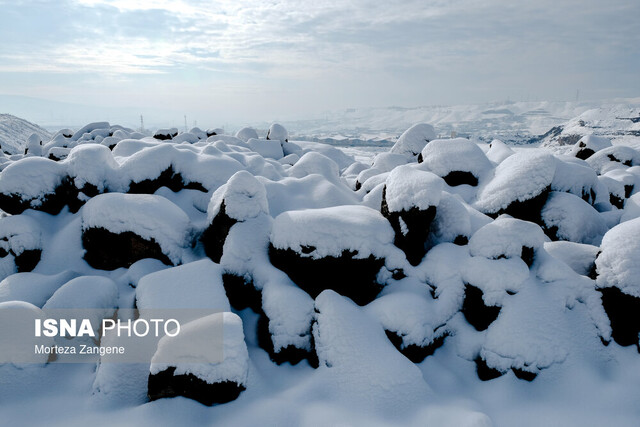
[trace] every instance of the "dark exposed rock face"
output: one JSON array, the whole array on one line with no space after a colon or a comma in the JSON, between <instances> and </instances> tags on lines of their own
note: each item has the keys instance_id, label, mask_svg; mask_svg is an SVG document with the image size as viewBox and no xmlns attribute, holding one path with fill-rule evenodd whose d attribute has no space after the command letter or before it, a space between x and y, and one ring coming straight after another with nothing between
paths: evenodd
<instances>
[{"instance_id":1,"label":"dark exposed rock face","mask_svg":"<svg viewBox=\"0 0 640 427\"><path fill-rule=\"evenodd\" d=\"M148 381L148 397L152 401L163 398L182 396L195 400L205 405L210 406L229 402L235 400L246 387L235 382L227 381L210 384L203 380L192 374L187 374L175 375L175 368L171 367L159 373L150 375Z\"/></svg>"},{"instance_id":2,"label":"dark exposed rock face","mask_svg":"<svg viewBox=\"0 0 640 427\"><path fill-rule=\"evenodd\" d=\"M622 346L637 345L640 352L640 347L638 335L640 332L640 298L625 294L617 288L613 287L598 289L602 294L602 301L605 311L611 322L612 332L612 336L615 342Z\"/></svg>"},{"instance_id":3,"label":"dark exposed rock face","mask_svg":"<svg viewBox=\"0 0 640 427\"><path fill-rule=\"evenodd\" d=\"M632 184L630 185L626 185L624 186L625 192L625 198L629 198L632 194L634 189L634 185Z\"/></svg>"},{"instance_id":4,"label":"dark exposed rock face","mask_svg":"<svg viewBox=\"0 0 640 427\"><path fill-rule=\"evenodd\" d=\"M532 267L535 257L535 253L534 248L530 247L523 246L522 249L521 255L521 259L526 263L528 267Z\"/></svg>"},{"instance_id":5,"label":"dark exposed rock face","mask_svg":"<svg viewBox=\"0 0 640 427\"><path fill-rule=\"evenodd\" d=\"M512 371L517 378L523 380L531 382L532 381L537 377L537 373L523 370L522 369L512 368Z\"/></svg>"},{"instance_id":6,"label":"dark exposed rock face","mask_svg":"<svg viewBox=\"0 0 640 427\"><path fill-rule=\"evenodd\" d=\"M226 213L226 206L223 199L218 214L213 219L211 223L203 233L201 239L207 256L217 263L219 263L222 255L225 241L232 226L239 221L229 217Z\"/></svg>"},{"instance_id":7,"label":"dark exposed rock face","mask_svg":"<svg viewBox=\"0 0 640 427\"><path fill-rule=\"evenodd\" d=\"M449 186L457 186L465 184L472 186L478 186L478 178L471 173L466 171L452 171L447 175L443 178Z\"/></svg>"},{"instance_id":8,"label":"dark exposed rock face","mask_svg":"<svg viewBox=\"0 0 640 427\"><path fill-rule=\"evenodd\" d=\"M472 285L466 284L465 287L465 297L461 311L469 323L478 331L486 330L492 322L496 320L502 307L494 306L486 306L482 298L483 294L482 290Z\"/></svg>"},{"instance_id":9,"label":"dark exposed rock face","mask_svg":"<svg viewBox=\"0 0 640 427\"><path fill-rule=\"evenodd\" d=\"M37 265L41 258L41 249L35 249L31 250L27 250L23 251L19 256L15 256L15 262L18 272L29 272L33 270Z\"/></svg>"},{"instance_id":10,"label":"dark exposed rock face","mask_svg":"<svg viewBox=\"0 0 640 427\"><path fill-rule=\"evenodd\" d=\"M78 199L78 190L73 184L70 178L66 177L61 183L52 193L46 194L40 199L40 203L36 200L24 200L17 194L6 194L0 193L0 208L6 212L15 215L22 213L25 209L32 209L48 213L52 215L57 215L65 205L69 206L71 212L76 212L83 205Z\"/></svg>"},{"instance_id":11,"label":"dark exposed rock face","mask_svg":"<svg viewBox=\"0 0 640 427\"><path fill-rule=\"evenodd\" d=\"M159 140L170 140L179 134L176 132L172 132L174 133L158 133L154 134L153 138Z\"/></svg>"},{"instance_id":12,"label":"dark exposed rock face","mask_svg":"<svg viewBox=\"0 0 640 427\"><path fill-rule=\"evenodd\" d=\"M113 270L122 267L128 268L134 263L139 260L147 258L155 258L167 265L172 265L171 261L162 251L159 244L153 239L149 240L129 231L117 234L109 231L103 228L90 228L83 231L82 238L83 247L86 251L84 258L86 262L94 268L105 270Z\"/></svg>"},{"instance_id":13,"label":"dark exposed rock face","mask_svg":"<svg viewBox=\"0 0 640 427\"><path fill-rule=\"evenodd\" d=\"M540 225L542 224L541 215L541 211L547 200L550 191L550 187L547 187L538 195L530 199L522 201L516 200L510 203L506 208L501 210L494 214L487 214L494 218L502 214L507 214L519 219L536 223L536 224Z\"/></svg>"},{"instance_id":14,"label":"dark exposed rock face","mask_svg":"<svg viewBox=\"0 0 640 427\"><path fill-rule=\"evenodd\" d=\"M580 159L585 160L595 154L594 150L593 150L589 148L583 148L576 153L575 157L579 158ZM584 146L583 142L582 144L581 142L581 146Z\"/></svg>"},{"instance_id":15,"label":"dark exposed rock face","mask_svg":"<svg viewBox=\"0 0 640 427\"><path fill-rule=\"evenodd\" d=\"M254 312L258 313L262 312L261 304L262 300L261 292L256 288L250 279L233 274L225 273L222 276L225 291L231 305L237 310L242 310L250 307Z\"/></svg>"},{"instance_id":16,"label":"dark exposed rock face","mask_svg":"<svg viewBox=\"0 0 640 427\"><path fill-rule=\"evenodd\" d=\"M186 183L180 173L175 172L172 166L170 166L157 177L152 179L146 179L139 182L131 182L129 185L128 193L137 194L152 194L162 187L166 187L175 192L177 192L183 189L192 189L207 192L201 183L195 182Z\"/></svg>"},{"instance_id":17,"label":"dark exposed rock face","mask_svg":"<svg viewBox=\"0 0 640 427\"><path fill-rule=\"evenodd\" d=\"M399 212L390 212L388 206L386 199L386 185L383 189L383 196L381 206L381 212L389 221L395 233L394 244L404 252L409 262L415 266L419 264L426 253L425 242L427 241L430 225L436 214L436 206L431 206L425 210L420 210L416 206L407 211L403 210Z\"/></svg>"},{"instance_id":18,"label":"dark exposed rock face","mask_svg":"<svg viewBox=\"0 0 640 427\"><path fill-rule=\"evenodd\" d=\"M317 368L319 364L317 356L315 352L313 336L310 328L309 333L311 341L311 350L301 349L290 345L281 349L277 352L275 351L271 335L269 331L269 319L264 313L259 318L257 327L258 341L259 346L264 349L275 363L280 364L287 362L295 365L303 360L307 360L312 367Z\"/></svg>"},{"instance_id":19,"label":"dark exposed rock face","mask_svg":"<svg viewBox=\"0 0 640 427\"><path fill-rule=\"evenodd\" d=\"M505 374L497 369L492 368L488 366L485 360L484 360L479 356L475 359L476 367L476 371L479 379L483 381L488 381L499 377Z\"/></svg>"},{"instance_id":20,"label":"dark exposed rock face","mask_svg":"<svg viewBox=\"0 0 640 427\"><path fill-rule=\"evenodd\" d=\"M612 205L619 209L623 209L624 207L624 199L621 198L616 195L610 193L610 201L611 205Z\"/></svg>"},{"instance_id":21,"label":"dark exposed rock face","mask_svg":"<svg viewBox=\"0 0 640 427\"><path fill-rule=\"evenodd\" d=\"M612 161L616 162L621 163L626 166L632 166L632 164L631 160L628 160L623 162L619 159L614 156L614 154L608 154L607 157Z\"/></svg>"},{"instance_id":22,"label":"dark exposed rock face","mask_svg":"<svg viewBox=\"0 0 640 427\"><path fill-rule=\"evenodd\" d=\"M402 337L395 332L386 330L385 333L393 345L406 357L414 363L421 363L425 358L434 354L436 350L442 346L448 334L446 333L436 338L429 344L425 346L420 346L413 344L403 347L402 346Z\"/></svg>"},{"instance_id":23,"label":"dark exposed rock face","mask_svg":"<svg viewBox=\"0 0 640 427\"><path fill-rule=\"evenodd\" d=\"M350 298L359 305L363 305L373 301L383 287L376 282L376 276L384 264L384 259L379 259L371 255L364 259L353 258L358 254L347 250L343 251L340 257L329 256L318 259L307 257L290 249L279 249L270 244L269 255L272 264L286 273L299 287L307 292L313 299L325 289L331 289L342 295Z\"/></svg>"}]
</instances>

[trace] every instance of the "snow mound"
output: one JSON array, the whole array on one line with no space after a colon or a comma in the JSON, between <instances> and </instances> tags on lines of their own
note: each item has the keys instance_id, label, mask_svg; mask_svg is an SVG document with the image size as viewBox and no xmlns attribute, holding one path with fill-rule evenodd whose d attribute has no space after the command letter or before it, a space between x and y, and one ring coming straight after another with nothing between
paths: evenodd
<instances>
[{"instance_id":1,"label":"snow mound","mask_svg":"<svg viewBox=\"0 0 640 427\"><path fill-rule=\"evenodd\" d=\"M532 199L546 191L552 183L556 168L555 158L550 154L541 150L527 150L526 152L520 151L507 158L496 167L494 178L490 181L480 190L476 204L481 212L495 214L505 209L514 202L523 202Z\"/></svg>"},{"instance_id":2,"label":"snow mound","mask_svg":"<svg viewBox=\"0 0 640 427\"><path fill-rule=\"evenodd\" d=\"M43 311L39 308L27 302L17 301L2 301L0 305L0 345L1 363L12 363L18 366L26 366L33 363L42 364L47 363L49 356L48 354L34 352L34 348L41 345L49 347L54 345L54 339L46 336L38 337L33 334L25 334L24 331L32 331L34 322L37 319L44 320L46 317Z\"/></svg>"},{"instance_id":3,"label":"snow mound","mask_svg":"<svg viewBox=\"0 0 640 427\"><path fill-rule=\"evenodd\" d=\"M585 160L592 155L597 152L606 148L611 147L611 141L606 138L593 135L588 135L581 138L574 146L570 153L573 156Z\"/></svg>"},{"instance_id":4,"label":"snow mound","mask_svg":"<svg viewBox=\"0 0 640 427\"><path fill-rule=\"evenodd\" d=\"M246 141L249 148L262 156L262 157L266 158L277 159L275 160L281 159L284 155L281 144L279 140L261 140L253 138Z\"/></svg>"},{"instance_id":5,"label":"snow mound","mask_svg":"<svg viewBox=\"0 0 640 427\"><path fill-rule=\"evenodd\" d=\"M607 232L604 236L600 247L601 251L596 260L596 269L598 276L596 281L598 288L617 287L625 294L640 298L640 265L638 261L640 257L640 217L618 225Z\"/></svg>"},{"instance_id":6,"label":"snow mound","mask_svg":"<svg viewBox=\"0 0 640 427\"><path fill-rule=\"evenodd\" d=\"M79 275L75 272L67 270L55 275L47 275L29 272L13 274L0 282L0 302L15 301L22 301L27 302L41 308L54 293L64 284Z\"/></svg>"},{"instance_id":7,"label":"snow mound","mask_svg":"<svg viewBox=\"0 0 640 427\"><path fill-rule=\"evenodd\" d=\"M557 192L551 192L546 203L541 212L541 217L546 229L547 234L554 240L566 240L579 243L591 244L598 245L608 228L604 220L598 212L590 205L580 198L572 194Z\"/></svg>"},{"instance_id":8,"label":"snow mound","mask_svg":"<svg viewBox=\"0 0 640 427\"><path fill-rule=\"evenodd\" d=\"M338 389L342 399L353 400L353 396L365 394L371 406L370 410L386 413L402 411L408 406L431 394L431 389L425 382L419 369L396 350L387 338L381 325L372 317L346 298L328 290L318 296L315 303L317 313L313 331L321 372L325 371L342 384ZM390 387L395 391L391 395L387 391ZM344 381L344 376L348 376L349 381Z\"/></svg>"},{"instance_id":9,"label":"snow mound","mask_svg":"<svg viewBox=\"0 0 640 427\"><path fill-rule=\"evenodd\" d=\"M444 184L441 178L432 173L419 170L410 165L403 165L392 170L386 179L386 201L390 212L408 211L415 207L421 210L427 209L431 206L438 206L441 197Z\"/></svg>"},{"instance_id":10,"label":"snow mound","mask_svg":"<svg viewBox=\"0 0 640 427\"><path fill-rule=\"evenodd\" d=\"M489 145L489 149L486 154L487 158L494 163L499 164L508 157L514 154L514 152L507 144L497 139L493 139Z\"/></svg>"},{"instance_id":11,"label":"snow mound","mask_svg":"<svg viewBox=\"0 0 640 427\"><path fill-rule=\"evenodd\" d=\"M43 245L41 228L35 219L22 215L0 217L0 280L14 273L19 272L31 271L36 265L39 260Z\"/></svg>"},{"instance_id":12,"label":"snow mound","mask_svg":"<svg viewBox=\"0 0 640 427\"><path fill-rule=\"evenodd\" d=\"M314 209L284 212L276 217L274 221L270 239L272 245L279 249L291 249L299 254L316 259L329 256L340 257L345 250L356 252L355 259L367 258L370 254L383 259L388 252L388 248L394 238L394 232L387 220L378 211L362 206L339 206L321 209Z\"/></svg>"},{"instance_id":13,"label":"snow mound","mask_svg":"<svg viewBox=\"0 0 640 427\"><path fill-rule=\"evenodd\" d=\"M159 271L146 275L139 280L136 290L136 305L140 310L151 309L188 308L198 308L225 311L230 311L229 301L226 296L222 281L222 268L207 258L180 266Z\"/></svg>"},{"instance_id":14,"label":"snow mound","mask_svg":"<svg viewBox=\"0 0 640 427\"><path fill-rule=\"evenodd\" d=\"M183 248L187 247L192 233L189 217L177 206L161 196L136 194L108 193L99 195L91 199L82 209L82 228L84 233L90 229L103 229L115 234L131 232L143 238L157 242L165 255L175 264L181 261Z\"/></svg>"},{"instance_id":15,"label":"snow mound","mask_svg":"<svg viewBox=\"0 0 640 427\"><path fill-rule=\"evenodd\" d=\"M490 259L497 259L501 257L512 258L521 256L523 248L530 248L534 250L542 246L545 240L545 236L540 227L532 223L512 218L501 216L492 222L484 226L474 233L469 242L469 251L472 256L481 256Z\"/></svg>"},{"instance_id":16,"label":"snow mound","mask_svg":"<svg viewBox=\"0 0 640 427\"><path fill-rule=\"evenodd\" d=\"M436 138L436 134L433 126L425 123L419 123L413 125L402 134L389 152L404 155L410 158L414 158L420 154L425 145Z\"/></svg>"},{"instance_id":17,"label":"snow mound","mask_svg":"<svg viewBox=\"0 0 640 427\"><path fill-rule=\"evenodd\" d=\"M565 241L556 241L554 242L545 242L544 249L551 255L561 260L573 269L577 273L581 275L588 276L595 266L595 260L599 252L599 247L591 245Z\"/></svg>"},{"instance_id":18,"label":"snow mound","mask_svg":"<svg viewBox=\"0 0 640 427\"><path fill-rule=\"evenodd\" d=\"M16 197L23 201L29 201L32 207L41 205L46 196L52 195L61 184L66 176L66 171L64 167L55 161L39 157L29 157L13 163L4 169L0 175L0 193L3 195Z\"/></svg>"},{"instance_id":19,"label":"snow mound","mask_svg":"<svg viewBox=\"0 0 640 427\"><path fill-rule=\"evenodd\" d=\"M151 361L150 372L152 376L170 368L176 368L172 375L186 375L191 374L209 384L221 383L227 381L242 385L247 384L249 365L249 355L244 339L242 320L234 313L225 312L212 314L190 322L182 326L179 334L175 336L165 336L159 341L157 350ZM220 330L219 339L209 340L212 330ZM169 364L165 361L174 361ZM224 357L220 361L219 356Z\"/></svg>"},{"instance_id":20,"label":"snow mound","mask_svg":"<svg viewBox=\"0 0 640 427\"><path fill-rule=\"evenodd\" d=\"M587 159L587 163L600 175L601 175L613 169L615 169L640 165L640 153L636 150L628 146L620 145L609 147L599 151Z\"/></svg>"},{"instance_id":21,"label":"snow mound","mask_svg":"<svg viewBox=\"0 0 640 427\"><path fill-rule=\"evenodd\" d=\"M247 171L239 171L230 178L227 183L217 189L213 194L209 203L208 211L208 222L210 223L220 210L222 203L225 203L225 212L227 216L236 220L241 221L258 216L261 213L268 213L269 209L266 190L263 184Z\"/></svg>"},{"instance_id":22,"label":"snow mound","mask_svg":"<svg viewBox=\"0 0 640 427\"><path fill-rule=\"evenodd\" d=\"M270 126L267 134L266 139L271 140L283 142L288 142L288 133L286 129L280 124L275 123Z\"/></svg>"},{"instance_id":23,"label":"snow mound","mask_svg":"<svg viewBox=\"0 0 640 427\"><path fill-rule=\"evenodd\" d=\"M241 129L236 133L235 137L245 142L249 141L251 139L259 139L259 137L257 131L253 128L247 127L245 127Z\"/></svg>"},{"instance_id":24,"label":"snow mound","mask_svg":"<svg viewBox=\"0 0 640 427\"><path fill-rule=\"evenodd\" d=\"M470 173L477 179L481 178L492 168L492 164L479 146L475 143L463 138L456 138L454 139L446 139L434 140L428 143L421 152L421 158L424 165L431 171L437 175L447 180L447 176L453 172L466 172Z\"/></svg>"}]
</instances>

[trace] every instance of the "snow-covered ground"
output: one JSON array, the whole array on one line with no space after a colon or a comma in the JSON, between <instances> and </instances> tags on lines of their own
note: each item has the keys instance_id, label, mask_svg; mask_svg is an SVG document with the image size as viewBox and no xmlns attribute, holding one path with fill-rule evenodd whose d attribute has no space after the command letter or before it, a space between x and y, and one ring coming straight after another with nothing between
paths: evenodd
<instances>
[{"instance_id":1,"label":"snow-covered ground","mask_svg":"<svg viewBox=\"0 0 640 427\"><path fill-rule=\"evenodd\" d=\"M196 129L178 134L168 127L151 137L101 121L75 131L66 129L2 161L0 185L0 356L12 363L0 363L0 418L14 425L374 425L528 426L551 425L637 425L640 418L640 337L638 269L640 262L640 137L629 134L620 139L583 136L569 149L509 146L498 140L440 139L429 125L410 128L393 147L334 147L316 142L295 141L283 126L273 124L263 135L245 128L234 136ZM50 308L95 308L106 320L134 306L144 315L158 309L212 309L219 313L190 317L179 336L160 339L153 358L139 363L114 363L104 356L96 363L64 364L42 358L27 364L8 349L24 343L10 330L14 313L40 319ZM212 330L222 332L223 340L207 340ZM102 341L103 348L119 341L108 334Z\"/></svg>"}]
</instances>

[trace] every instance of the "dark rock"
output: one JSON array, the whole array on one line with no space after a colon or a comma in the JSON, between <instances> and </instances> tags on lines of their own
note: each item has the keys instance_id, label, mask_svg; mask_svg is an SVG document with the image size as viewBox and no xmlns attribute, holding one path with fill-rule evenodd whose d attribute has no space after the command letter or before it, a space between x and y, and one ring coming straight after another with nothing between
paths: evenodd
<instances>
[{"instance_id":1,"label":"dark rock","mask_svg":"<svg viewBox=\"0 0 640 427\"><path fill-rule=\"evenodd\" d=\"M57 215L65 205L69 205L71 212L76 212L83 205L78 199L78 190L73 184L70 178L66 177L62 181L60 185L51 193L45 194L41 199L35 200L24 200L17 194L8 194L0 193L0 208L6 212L14 215L22 213L25 209L32 209L48 213L52 215Z\"/></svg>"},{"instance_id":2,"label":"dark rock","mask_svg":"<svg viewBox=\"0 0 640 427\"><path fill-rule=\"evenodd\" d=\"M86 251L84 258L87 263L94 268L105 270L113 270L122 267L128 268L137 261L147 258L155 258L167 265L172 265L171 261L162 251L159 244L153 239L149 240L142 237L130 231L119 233L113 233L103 228L90 228L83 231L82 238L83 247Z\"/></svg>"},{"instance_id":3,"label":"dark rock","mask_svg":"<svg viewBox=\"0 0 640 427\"><path fill-rule=\"evenodd\" d=\"M381 212L387 219L390 223L395 233L394 244L404 252L409 262L416 267L422 260L427 251L425 245L428 236L430 225L436 214L436 207L432 206L425 210L421 210L416 207L410 209L397 212L390 212L388 206L386 199L386 185L383 189L383 194L381 206ZM406 235L403 231L402 220L406 226Z\"/></svg>"},{"instance_id":4,"label":"dark rock","mask_svg":"<svg viewBox=\"0 0 640 427\"><path fill-rule=\"evenodd\" d=\"M621 198L616 195L610 193L610 201L611 205L612 205L619 209L623 209L624 207L624 199Z\"/></svg>"},{"instance_id":5,"label":"dark rock","mask_svg":"<svg viewBox=\"0 0 640 427\"><path fill-rule=\"evenodd\" d=\"M632 166L631 160L626 160L628 161L623 162L612 154L608 154L607 157L612 161L616 162L621 163L626 166Z\"/></svg>"},{"instance_id":6,"label":"dark rock","mask_svg":"<svg viewBox=\"0 0 640 427\"><path fill-rule=\"evenodd\" d=\"M325 289L331 289L342 295L350 298L359 305L364 305L372 301L382 289L381 285L376 282L376 276L384 264L384 259L375 258L372 254L366 258L360 259L354 258L358 253L344 250L340 257L329 256L318 259L307 257L290 249L279 249L270 244L269 255L272 264L277 268L285 272L299 287L307 292L313 299Z\"/></svg>"},{"instance_id":7,"label":"dark rock","mask_svg":"<svg viewBox=\"0 0 640 427\"><path fill-rule=\"evenodd\" d=\"M459 235L454 239L453 243L459 246L463 246L468 244L469 239L467 236Z\"/></svg>"},{"instance_id":8,"label":"dark rock","mask_svg":"<svg viewBox=\"0 0 640 427\"><path fill-rule=\"evenodd\" d=\"M443 178L448 185L452 187L461 185L466 184L472 186L478 186L478 178L471 173L466 171L452 171L447 175Z\"/></svg>"},{"instance_id":9,"label":"dark rock","mask_svg":"<svg viewBox=\"0 0 640 427\"><path fill-rule=\"evenodd\" d=\"M634 187L634 185L632 184L630 185L626 185L624 186L625 192L625 198L629 198L632 194Z\"/></svg>"},{"instance_id":10,"label":"dark rock","mask_svg":"<svg viewBox=\"0 0 640 427\"><path fill-rule=\"evenodd\" d=\"M585 160L595 154L595 151L589 148L583 148L576 153L575 157L576 157L580 159ZM581 146L584 146L583 142L582 144L581 142Z\"/></svg>"},{"instance_id":11,"label":"dark rock","mask_svg":"<svg viewBox=\"0 0 640 427\"><path fill-rule=\"evenodd\" d=\"M260 291L255 288L251 279L228 273L224 273L222 276L225 291L231 305L237 310L242 310L246 308L250 308L257 313L262 313L262 296Z\"/></svg>"},{"instance_id":12,"label":"dark rock","mask_svg":"<svg viewBox=\"0 0 640 427\"><path fill-rule=\"evenodd\" d=\"M495 218L502 214L507 214L512 216L515 218L532 222L542 226L541 211L547 200L550 191L550 187L547 187L538 195L530 199L522 201L516 200L509 204L506 208L501 210L496 213L487 215Z\"/></svg>"},{"instance_id":13,"label":"dark rock","mask_svg":"<svg viewBox=\"0 0 640 427\"><path fill-rule=\"evenodd\" d=\"M424 160L423 155L422 157L422 153L419 153L417 157L417 161L418 163L422 163Z\"/></svg>"},{"instance_id":14,"label":"dark rock","mask_svg":"<svg viewBox=\"0 0 640 427\"><path fill-rule=\"evenodd\" d=\"M521 259L526 263L529 268L533 265L535 254L534 248L530 247L523 246L522 248L521 255Z\"/></svg>"},{"instance_id":15,"label":"dark rock","mask_svg":"<svg viewBox=\"0 0 640 427\"><path fill-rule=\"evenodd\" d=\"M501 376L505 373L493 368L488 366L485 360L483 360L479 355L474 361L476 364L476 371L479 379L483 381L487 381L492 380Z\"/></svg>"},{"instance_id":16,"label":"dark rock","mask_svg":"<svg viewBox=\"0 0 640 427\"><path fill-rule=\"evenodd\" d=\"M15 257L15 262L18 272L30 272L36 267L39 262L41 258L42 249L34 249L32 250L25 250L19 255Z\"/></svg>"},{"instance_id":17,"label":"dark rock","mask_svg":"<svg viewBox=\"0 0 640 427\"><path fill-rule=\"evenodd\" d=\"M413 344L403 347L402 346L403 341L401 336L394 332L387 330L385 330L386 335L394 346L406 357L414 363L421 363L425 358L434 354L436 350L442 346L448 334L446 333L436 338L429 344L425 346L420 346Z\"/></svg>"},{"instance_id":18,"label":"dark rock","mask_svg":"<svg viewBox=\"0 0 640 427\"><path fill-rule=\"evenodd\" d=\"M534 380L537 376L537 373L523 370L522 369L512 368L512 371L517 378L523 380L530 382Z\"/></svg>"},{"instance_id":19,"label":"dark rock","mask_svg":"<svg viewBox=\"0 0 640 427\"><path fill-rule=\"evenodd\" d=\"M461 311L469 323L478 331L486 330L492 322L496 320L502 307L496 306L486 306L482 298L483 296L483 291L473 285L465 284L465 295L463 305Z\"/></svg>"},{"instance_id":20,"label":"dark rock","mask_svg":"<svg viewBox=\"0 0 640 427\"><path fill-rule=\"evenodd\" d=\"M174 375L175 371L175 367L171 367L163 371L149 376L148 383L148 396L151 401L163 398L182 396L195 400L205 405L210 406L229 402L235 400L246 387L235 382L227 381L210 384L203 380L192 374L188 374Z\"/></svg>"},{"instance_id":21,"label":"dark rock","mask_svg":"<svg viewBox=\"0 0 640 427\"><path fill-rule=\"evenodd\" d=\"M192 189L207 192L201 183L195 182L185 182L181 174L175 172L172 166L170 166L162 172L158 177L146 179L139 182L131 182L129 185L128 193L135 194L152 194L162 187L168 187L172 192L177 192L183 189Z\"/></svg>"},{"instance_id":22,"label":"dark rock","mask_svg":"<svg viewBox=\"0 0 640 427\"><path fill-rule=\"evenodd\" d=\"M612 339L621 346L638 345L640 350L639 338L640 328L640 298L623 293L620 289L613 287L599 289L602 295L602 303L605 311L610 320L612 329Z\"/></svg>"},{"instance_id":23,"label":"dark rock","mask_svg":"<svg viewBox=\"0 0 640 427\"><path fill-rule=\"evenodd\" d=\"M217 263L219 263L223 252L223 248L225 241L232 226L237 223L237 220L229 217L226 213L226 207L225 202L223 199L218 213L213 219L211 223L203 233L201 239L207 256Z\"/></svg>"},{"instance_id":24,"label":"dark rock","mask_svg":"<svg viewBox=\"0 0 640 427\"><path fill-rule=\"evenodd\" d=\"M257 327L258 341L259 346L265 350L269 355L272 361L279 365L286 362L296 365L303 360L307 360L312 367L317 368L319 363L315 350L313 335L310 327L309 334L311 341L311 350L301 349L290 345L275 352L271 335L269 331L269 318L263 313L259 318Z\"/></svg>"}]
</instances>

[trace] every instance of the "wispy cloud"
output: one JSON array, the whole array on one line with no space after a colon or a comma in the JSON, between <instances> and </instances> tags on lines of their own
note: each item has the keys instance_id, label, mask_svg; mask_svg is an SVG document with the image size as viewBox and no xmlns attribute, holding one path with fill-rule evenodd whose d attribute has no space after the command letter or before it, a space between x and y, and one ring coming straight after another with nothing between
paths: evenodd
<instances>
[{"instance_id":1,"label":"wispy cloud","mask_svg":"<svg viewBox=\"0 0 640 427\"><path fill-rule=\"evenodd\" d=\"M640 67L640 34L637 30L640 3L626 0L584 0L520 2L501 0L387 0L314 0L173 1L73 0L14 2L0 0L2 15L0 21L0 73L52 73L113 76L171 76L173 84L194 82L220 87L262 87L265 93L278 86L282 89L296 87L300 96L311 95L341 99L345 102L372 102L374 91L381 97L397 97L396 102L415 103L472 101L525 89L553 94L566 85L606 88L617 96L628 89L630 95L639 95L640 88L634 75Z\"/></svg>"}]
</instances>

